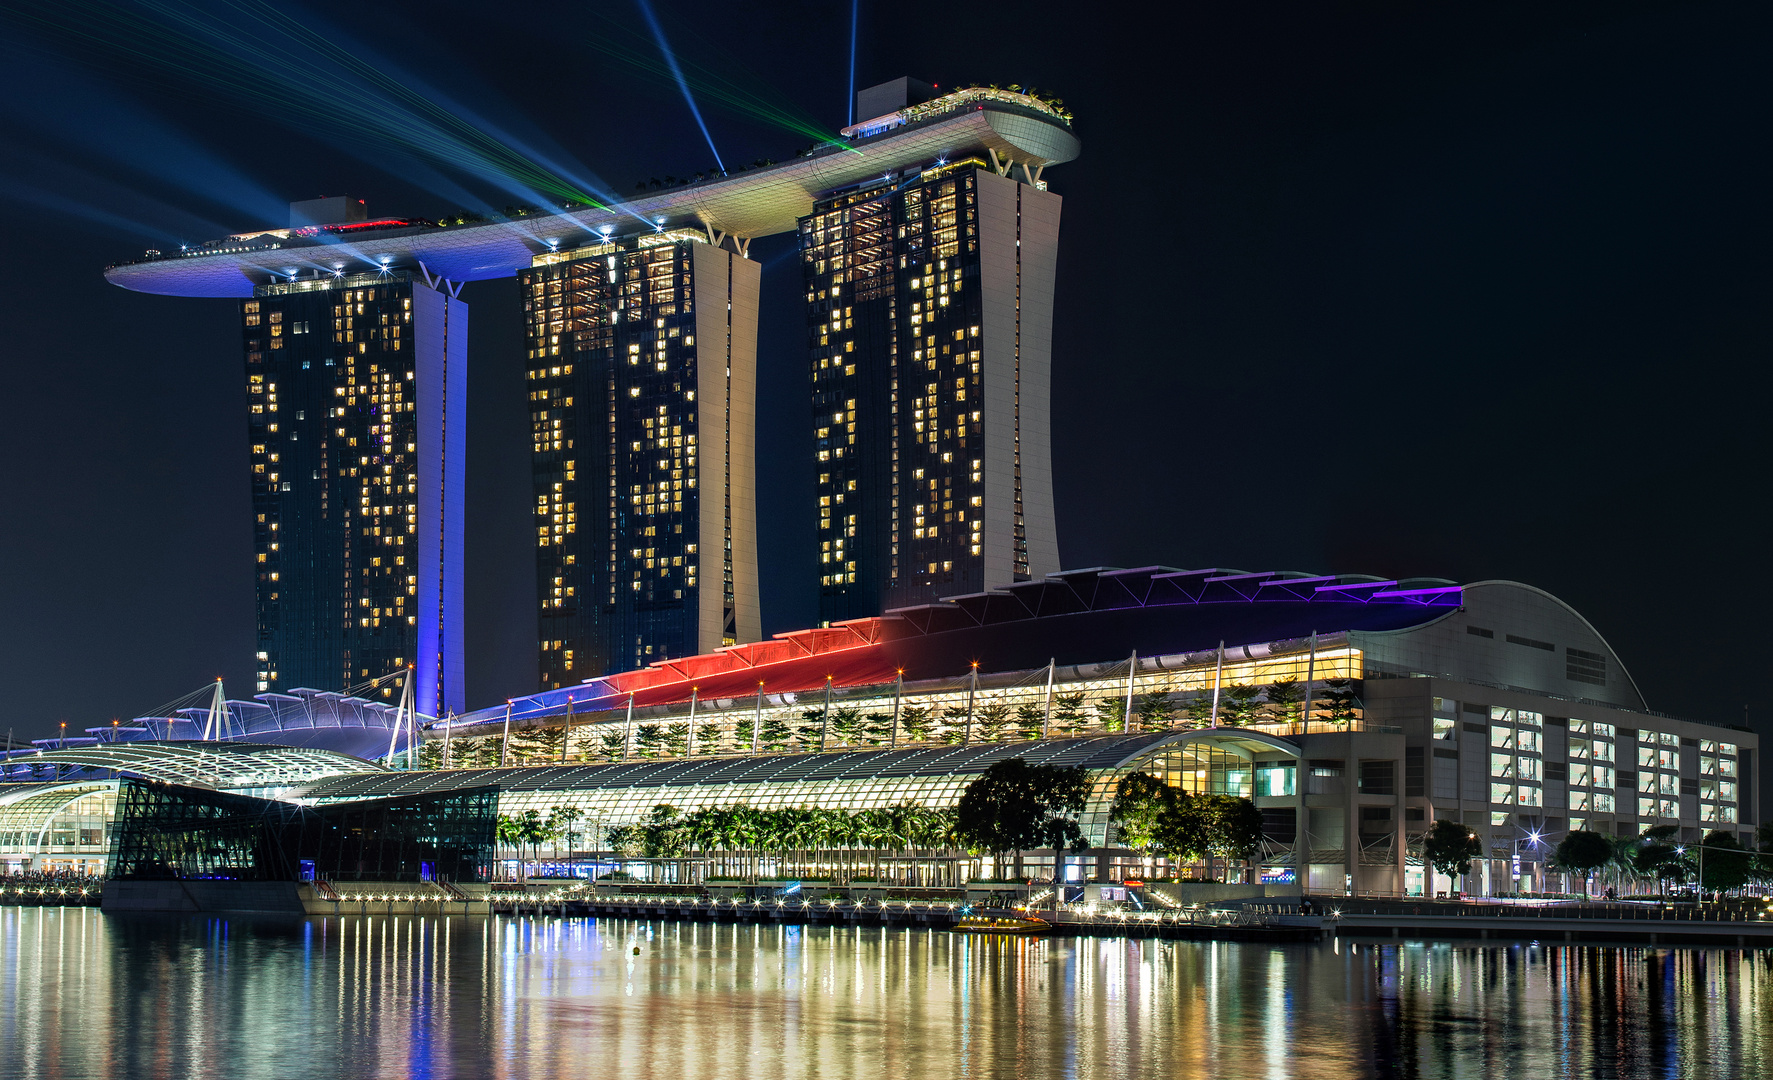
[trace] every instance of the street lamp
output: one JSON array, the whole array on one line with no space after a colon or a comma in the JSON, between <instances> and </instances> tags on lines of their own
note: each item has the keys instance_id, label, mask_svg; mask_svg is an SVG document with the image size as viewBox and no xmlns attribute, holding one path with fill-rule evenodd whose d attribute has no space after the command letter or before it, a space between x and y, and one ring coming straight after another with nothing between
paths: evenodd
<instances>
[{"instance_id":1,"label":"street lamp","mask_svg":"<svg viewBox=\"0 0 1773 1080\"><path fill-rule=\"evenodd\" d=\"M1699 903L1703 904L1705 900L1705 890L1703 884L1703 867L1704 845L1702 841L1698 846L1698 860L1696 890ZM1686 849L1685 845L1677 845L1675 849L1678 856L1684 857Z\"/></svg>"}]
</instances>

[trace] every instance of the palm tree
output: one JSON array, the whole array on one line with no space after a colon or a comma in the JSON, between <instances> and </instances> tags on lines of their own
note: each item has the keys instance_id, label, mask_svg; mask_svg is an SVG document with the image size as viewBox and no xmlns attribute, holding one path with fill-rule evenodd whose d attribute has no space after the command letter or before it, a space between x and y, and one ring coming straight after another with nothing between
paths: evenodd
<instances>
[{"instance_id":1,"label":"palm tree","mask_svg":"<svg viewBox=\"0 0 1773 1080\"><path fill-rule=\"evenodd\" d=\"M569 865L573 862L575 842L579 835L576 829L576 822L583 816L583 812L575 805L569 805L562 807L554 807L549 819L564 835L568 843L569 853L568 857Z\"/></svg>"},{"instance_id":2,"label":"palm tree","mask_svg":"<svg viewBox=\"0 0 1773 1080\"><path fill-rule=\"evenodd\" d=\"M532 857L539 860L539 844L551 837L551 824L545 821L540 811L532 808L524 812L518 820L521 831L521 841L530 844L532 848Z\"/></svg>"},{"instance_id":3,"label":"palm tree","mask_svg":"<svg viewBox=\"0 0 1773 1080\"><path fill-rule=\"evenodd\" d=\"M499 815L495 827L495 836L501 845L520 848L525 834L522 826L518 819L511 815ZM519 875L521 881L523 868L520 850L519 853Z\"/></svg>"}]
</instances>

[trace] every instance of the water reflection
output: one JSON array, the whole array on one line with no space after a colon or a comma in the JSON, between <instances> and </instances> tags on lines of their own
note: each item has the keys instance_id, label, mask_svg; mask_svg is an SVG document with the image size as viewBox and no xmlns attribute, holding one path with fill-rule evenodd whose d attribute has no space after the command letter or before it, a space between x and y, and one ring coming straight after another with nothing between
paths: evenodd
<instances>
[{"instance_id":1,"label":"water reflection","mask_svg":"<svg viewBox=\"0 0 1773 1080\"><path fill-rule=\"evenodd\" d=\"M87 909L0 909L0 1075L56 1078L98 1076L532 1077L586 1074L713 1077L926 1076L1122 1077L1135 1075L1288 1077L1570 1075L1707 1077L1753 1075L1769 1064L1768 958L1748 951L1482 944L1269 946L1128 940L993 940L919 931L702 925L608 920L364 918L276 922L109 916Z\"/></svg>"}]
</instances>

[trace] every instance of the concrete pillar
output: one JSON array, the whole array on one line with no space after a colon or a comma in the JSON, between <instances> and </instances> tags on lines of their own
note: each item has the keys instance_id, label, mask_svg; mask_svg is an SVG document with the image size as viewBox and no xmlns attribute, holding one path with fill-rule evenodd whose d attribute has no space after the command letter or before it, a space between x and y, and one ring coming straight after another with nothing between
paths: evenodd
<instances>
[{"instance_id":1,"label":"concrete pillar","mask_svg":"<svg viewBox=\"0 0 1773 1080\"><path fill-rule=\"evenodd\" d=\"M1309 769L1307 759L1298 755L1295 759L1295 797L1296 815L1295 870L1296 882L1302 893L1309 890L1309 871L1311 855L1309 834L1310 822L1306 795L1309 785Z\"/></svg>"},{"instance_id":2,"label":"concrete pillar","mask_svg":"<svg viewBox=\"0 0 1773 1080\"><path fill-rule=\"evenodd\" d=\"M1345 810L1344 837L1345 873L1353 888L1358 888L1359 855L1360 845L1358 782L1359 776L1359 763L1353 731L1346 734L1346 754L1344 762Z\"/></svg>"},{"instance_id":3,"label":"concrete pillar","mask_svg":"<svg viewBox=\"0 0 1773 1080\"><path fill-rule=\"evenodd\" d=\"M1400 795L1396 797L1394 811L1394 834L1396 887L1400 897L1407 892L1407 865L1406 852L1407 830L1405 821L1407 810L1404 797ZM1394 762L1396 773L1401 783L1403 762Z\"/></svg>"}]
</instances>

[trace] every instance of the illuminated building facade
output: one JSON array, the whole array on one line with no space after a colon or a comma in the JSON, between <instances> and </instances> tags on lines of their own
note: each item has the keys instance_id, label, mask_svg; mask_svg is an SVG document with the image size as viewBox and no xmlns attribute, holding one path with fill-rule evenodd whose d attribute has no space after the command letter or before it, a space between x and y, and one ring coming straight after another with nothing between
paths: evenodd
<instances>
[{"instance_id":1,"label":"illuminated building facade","mask_svg":"<svg viewBox=\"0 0 1773 1080\"><path fill-rule=\"evenodd\" d=\"M432 758L467 767L446 781L434 773L362 775L321 782L332 797L383 797L450 784L498 784L506 814L571 802L608 823L640 822L654 805L881 809L908 800L949 808L974 776L1004 757L1090 767L1095 785L1079 821L1105 881L1114 859L1139 860L1123 847L1109 815L1116 782L1134 767L1186 790L1251 798L1264 817L1261 879L1329 893L1535 892L1580 890L1550 859L1558 841L1575 828L1628 838L1665 826L1687 845L1714 831L1754 843L1758 738L1749 730L1650 713L1618 655L1581 615L1551 595L1515 582L1410 581L1152 567L1072 572L699 656L673 659L580 685L569 730L563 689L457 718L452 748ZM1484 848L1464 882L1431 876L1421 857L1421 835L1437 819L1467 825Z\"/></svg>"},{"instance_id":2,"label":"illuminated building facade","mask_svg":"<svg viewBox=\"0 0 1773 1080\"><path fill-rule=\"evenodd\" d=\"M546 688L570 686L604 673L753 640L760 636L753 485L753 437L759 268L730 241L721 247L709 233L678 230L597 242L575 250L543 254L518 275L525 303L536 525L541 683Z\"/></svg>"},{"instance_id":3,"label":"illuminated building facade","mask_svg":"<svg viewBox=\"0 0 1773 1080\"><path fill-rule=\"evenodd\" d=\"M842 621L951 595L988 590L1059 570L1049 452L1049 375L1054 274L1061 201L1030 168L1014 169L993 157L993 164L975 159L892 174L822 198L800 222L813 402L821 620Z\"/></svg>"},{"instance_id":4,"label":"illuminated building facade","mask_svg":"<svg viewBox=\"0 0 1773 1080\"><path fill-rule=\"evenodd\" d=\"M435 714L462 709L462 489L464 480L467 308L439 282L435 288L407 271L335 275L258 286L240 305L247 376L257 579L257 690L284 694L299 687L344 688L412 666L419 711Z\"/></svg>"}]
</instances>

